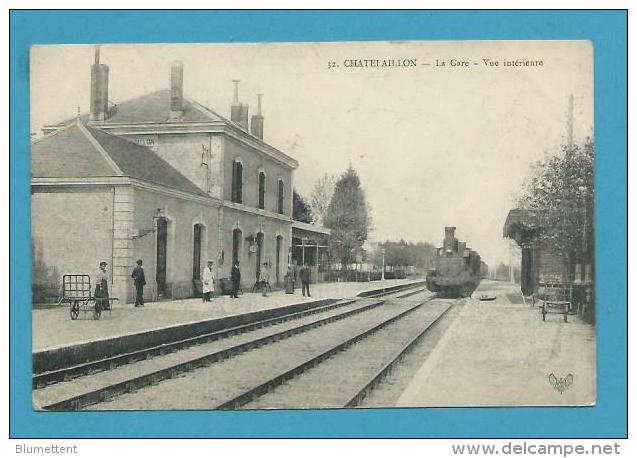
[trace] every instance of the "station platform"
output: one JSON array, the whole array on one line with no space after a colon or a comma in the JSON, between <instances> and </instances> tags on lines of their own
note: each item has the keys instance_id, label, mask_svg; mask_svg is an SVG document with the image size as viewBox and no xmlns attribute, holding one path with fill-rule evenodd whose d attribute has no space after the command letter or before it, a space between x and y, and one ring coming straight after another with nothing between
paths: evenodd
<instances>
[{"instance_id":1,"label":"station platform","mask_svg":"<svg viewBox=\"0 0 637 458\"><path fill-rule=\"evenodd\" d=\"M47 360L62 349L69 348L82 349L99 342L106 346L129 339L130 343L140 344L139 339L133 341L131 336L148 336L158 340L161 333L179 332L179 329L194 328L199 324L222 320L229 324L243 320L249 315L260 318L267 316L269 311L285 308L320 305L327 301L354 297L385 288L416 283L414 279L367 282L347 282L310 284L311 297L303 297L299 288L292 294L286 294L282 291L269 292L266 298L260 293L245 293L237 299L226 296L214 297L211 302L203 302L201 298L146 303L144 307L136 307L132 304L114 304L112 312L103 311L100 320L93 320L92 313L80 312L78 320L71 320L68 306L44 309L34 309L32 313L32 348L35 366L37 360ZM198 332L192 329L187 332Z\"/></svg>"},{"instance_id":2,"label":"station platform","mask_svg":"<svg viewBox=\"0 0 637 458\"><path fill-rule=\"evenodd\" d=\"M483 280L471 299L464 302L457 317L404 391L396 405L402 407L445 407L594 405L596 401L596 355L595 328L572 315L566 324L560 314L549 314L543 323L538 307L525 302L517 284ZM561 393L553 387L549 380L549 374L554 374L558 379L573 374L573 383ZM493 301L478 300L483 296L497 296Z\"/></svg>"}]
</instances>

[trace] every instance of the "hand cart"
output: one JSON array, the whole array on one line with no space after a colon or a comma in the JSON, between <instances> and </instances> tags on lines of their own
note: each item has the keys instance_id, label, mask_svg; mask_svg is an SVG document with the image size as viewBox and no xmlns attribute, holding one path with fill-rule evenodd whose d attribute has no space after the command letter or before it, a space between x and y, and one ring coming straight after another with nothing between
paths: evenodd
<instances>
[{"instance_id":1,"label":"hand cart","mask_svg":"<svg viewBox=\"0 0 637 458\"><path fill-rule=\"evenodd\" d=\"M63 276L63 287L62 302L68 303L70 307L70 316L72 320L76 320L81 310L83 313L92 312L93 320L99 320L102 310L112 310L112 301L118 300L117 298L105 297L96 297L92 295L90 275L76 274L68 274Z\"/></svg>"},{"instance_id":2,"label":"hand cart","mask_svg":"<svg viewBox=\"0 0 637 458\"><path fill-rule=\"evenodd\" d=\"M539 282L538 295L541 302L540 311L543 321L546 321L546 315L550 313L563 315L564 322L568 322L568 315L571 310L571 297L572 293L570 285L561 282L553 281Z\"/></svg>"}]
</instances>

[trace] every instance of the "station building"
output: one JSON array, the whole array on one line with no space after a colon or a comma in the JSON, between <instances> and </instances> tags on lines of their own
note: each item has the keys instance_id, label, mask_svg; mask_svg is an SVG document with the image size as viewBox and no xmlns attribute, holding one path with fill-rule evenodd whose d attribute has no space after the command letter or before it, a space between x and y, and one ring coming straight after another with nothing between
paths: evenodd
<instances>
[{"instance_id":1,"label":"station building","mask_svg":"<svg viewBox=\"0 0 637 458\"><path fill-rule=\"evenodd\" d=\"M251 288L265 261L271 265L271 282L281 283L291 256L292 238L292 197L293 173L298 161L263 141L263 119L260 96L258 112L249 119L248 106L240 102L236 81L230 120L184 96L183 65L175 62L170 68L170 87L114 105L108 102L109 67L99 61L99 49L91 69L91 113L68 121L43 127L45 136L32 144L32 230L34 295L47 295L43 291L59 290L62 274L94 273L100 261L108 261L111 278L111 294L126 302L134 301L134 289L130 274L138 258L143 259L147 282L145 300L192 297L198 294L201 272L207 260L215 260L217 278L229 277L233 260L240 260L243 288Z\"/></svg>"},{"instance_id":2,"label":"station building","mask_svg":"<svg viewBox=\"0 0 637 458\"><path fill-rule=\"evenodd\" d=\"M521 249L521 291L526 297L541 292L542 285L549 283L561 283L569 292L571 301L586 319L594 321L594 290L592 255L590 251L585 254L586 262L577 262L555 251L550 245L543 241L541 235L544 228L537 213L531 210L523 209L512 209L507 216L503 229L503 237L513 239Z\"/></svg>"}]
</instances>

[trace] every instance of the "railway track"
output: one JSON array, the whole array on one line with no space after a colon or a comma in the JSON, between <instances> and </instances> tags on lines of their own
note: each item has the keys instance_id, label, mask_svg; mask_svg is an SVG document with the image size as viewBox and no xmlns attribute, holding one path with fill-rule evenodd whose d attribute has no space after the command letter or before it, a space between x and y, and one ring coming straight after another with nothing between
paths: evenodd
<instances>
[{"instance_id":1,"label":"railway track","mask_svg":"<svg viewBox=\"0 0 637 458\"><path fill-rule=\"evenodd\" d=\"M154 385L163 380L174 378L198 368L212 365L246 352L364 312L379 306L385 302L377 297L397 295L396 291L382 292L374 298L345 300L312 309L216 332L189 339L55 371L34 375L33 401L37 407L48 410L75 410L108 400L127 392L134 392L145 386Z\"/></svg>"},{"instance_id":2,"label":"railway track","mask_svg":"<svg viewBox=\"0 0 637 458\"><path fill-rule=\"evenodd\" d=\"M348 407L356 406L379 381L383 378L435 323L443 317L456 301L431 301L429 297L405 301L390 300L364 313L265 347L248 352L239 356L191 373L183 378L177 378L93 407L102 410L146 409L202 409ZM370 358L370 350L375 356Z\"/></svg>"},{"instance_id":3,"label":"railway track","mask_svg":"<svg viewBox=\"0 0 637 458\"><path fill-rule=\"evenodd\" d=\"M269 409L296 406L307 408L338 408L358 406L375 386L383 380L401 360L439 320L443 318L453 305L452 301L427 301L411 309L398 320L393 321L386 326L319 365L311 368L292 380L242 406L245 409Z\"/></svg>"}]
</instances>

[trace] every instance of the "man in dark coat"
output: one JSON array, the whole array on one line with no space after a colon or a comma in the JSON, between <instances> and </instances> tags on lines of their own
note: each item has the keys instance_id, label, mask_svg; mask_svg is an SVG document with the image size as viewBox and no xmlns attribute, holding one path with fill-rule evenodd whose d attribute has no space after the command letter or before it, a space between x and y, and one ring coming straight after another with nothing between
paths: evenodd
<instances>
[{"instance_id":1,"label":"man in dark coat","mask_svg":"<svg viewBox=\"0 0 637 458\"><path fill-rule=\"evenodd\" d=\"M308 297L311 297L309 286L310 282L310 270L306 262L301 269L299 273L300 275L300 279L302 284L302 288L303 296L306 296L306 291Z\"/></svg>"},{"instance_id":2,"label":"man in dark coat","mask_svg":"<svg viewBox=\"0 0 637 458\"><path fill-rule=\"evenodd\" d=\"M238 298L238 293L240 285L241 275L239 265L239 261L237 260L231 270L231 278L233 285L231 296L233 298Z\"/></svg>"},{"instance_id":3,"label":"man in dark coat","mask_svg":"<svg viewBox=\"0 0 637 458\"><path fill-rule=\"evenodd\" d=\"M145 278L144 271L142 267L142 260L138 259L136 262L136 267L134 268L131 276L133 279L136 290L135 307L139 307L144 305L143 300L143 287L146 283Z\"/></svg>"}]
</instances>

